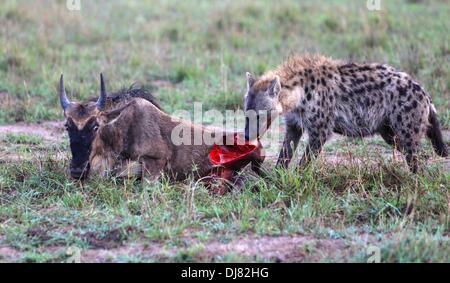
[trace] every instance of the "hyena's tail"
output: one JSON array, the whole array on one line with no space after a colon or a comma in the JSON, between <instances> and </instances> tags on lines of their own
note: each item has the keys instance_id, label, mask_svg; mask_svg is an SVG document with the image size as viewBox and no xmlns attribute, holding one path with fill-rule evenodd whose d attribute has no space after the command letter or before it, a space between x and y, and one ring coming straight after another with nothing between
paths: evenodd
<instances>
[{"instance_id":1,"label":"hyena's tail","mask_svg":"<svg viewBox=\"0 0 450 283\"><path fill-rule=\"evenodd\" d=\"M428 128L426 133L428 138L430 139L434 149L437 154L443 157L447 157L448 155L448 151L446 146L443 140L442 133L440 127L439 121L435 110L434 107L431 107L429 117L429 122L430 124Z\"/></svg>"}]
</instances>

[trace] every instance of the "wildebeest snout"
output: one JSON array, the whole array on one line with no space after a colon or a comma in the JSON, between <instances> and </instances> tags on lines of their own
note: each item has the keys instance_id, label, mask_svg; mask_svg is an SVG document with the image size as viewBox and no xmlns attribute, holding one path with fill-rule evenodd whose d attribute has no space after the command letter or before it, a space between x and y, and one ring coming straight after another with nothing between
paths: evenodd
<instances>
[{"instance_id":1,"label":"wildebeest snout","mask_svg":"<svg viewBox=\"0 0 450 283\"><path fill-rule=\"evenodd\" d=\"M71 164L70 169L70 174L73 179L85 179L88 175L90 167L90 166L89 162L87 162L82 165L75 165Z\"/></svg>"}]
</instances>

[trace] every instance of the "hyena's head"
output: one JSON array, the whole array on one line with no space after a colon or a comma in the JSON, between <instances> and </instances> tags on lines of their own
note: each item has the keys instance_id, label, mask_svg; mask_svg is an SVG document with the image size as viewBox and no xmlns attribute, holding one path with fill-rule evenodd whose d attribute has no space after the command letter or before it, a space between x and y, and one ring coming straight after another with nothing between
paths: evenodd
<instances>
[{"instance_id":1,"label":"hyena's head","mask_svg":"<svg viewBox=\"0 0 450 283\"><path fill-rule=\"evenodd\" d=\"M272 79L262 79L256 80L253 75L247 72L246 74L247 80L247 90L244 99L244 109L246 114L245 133L245 140L252 140L261 136L268 128L273 118L277 115L281 113L282 109L279 99L279 95L281 91L281 85L279 76L275 75Z\"/></svg>"},{"instance_id":2,"label":"hyena's head","mask_svg":"<svg viewBox=\"0 0 450 283\"><path fill-rule=\"evenodd\" d=\"M65 126L69 136L72 158L70 164L70 174L73 179L83 179L87 177L90 169L89 158L93 141L99 127L99 118L101 113L105 107L107 96L103 76L100 74L100 95L98 99L84 103L70 102L65 91L63 75L61 75L58 92L61 106L63 110L66 121Z\"/></svg>"}]
</instances>

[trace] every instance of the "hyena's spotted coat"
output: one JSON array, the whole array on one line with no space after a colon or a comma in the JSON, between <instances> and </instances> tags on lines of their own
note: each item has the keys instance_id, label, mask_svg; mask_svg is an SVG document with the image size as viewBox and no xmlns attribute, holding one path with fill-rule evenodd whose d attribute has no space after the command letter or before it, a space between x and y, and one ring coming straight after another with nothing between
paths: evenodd
<instances>
[{"instance_id":1,"label":"hyena's spotted coat","mask_svg":"<svg viewBox=\"0 0 450 283\"><path fill-rule=\"evenodd\" d=\"M387 143L396 147L405 153L408 164L413 172L417 171L418 164L416 155L420 140L425 133L431 140L435 151L442 156L447 156L447 150L443 142L435 110L430 97L419 84L407 74L396 70L388 65L378 64L360 64L337 61L321 56L295 56L276 69L265 74L256 80L247 72L247 91L244 110L273 111L284 115L287 126L286 136L277 164L286 167L290 161L304 130L308 131L309 139L308 145L300 163L303 164L320 152L323 145L333 132L355 137L359 136L363 137L379 133ZM247 138L255 137L247 122L246 129Z\"/></svg>"}]
</instances>

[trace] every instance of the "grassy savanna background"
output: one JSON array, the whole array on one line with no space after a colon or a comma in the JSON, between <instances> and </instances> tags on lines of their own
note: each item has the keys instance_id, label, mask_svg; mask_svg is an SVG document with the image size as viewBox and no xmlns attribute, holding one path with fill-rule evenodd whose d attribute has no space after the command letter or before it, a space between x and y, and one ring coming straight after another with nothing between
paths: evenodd
<instances>
[{"instance_id":1,"label":"grassy savanna background","mask_svg":"<svg viewBox=\"0 0 450 283\"><path fill-rule=\"evenodd\" d=\"M109 90L118 89L137 81L152 89L166 111L172 113L181 109L190 110L194 101L203 102L203 109L241 109L245 83L245 70L259 74L279 64L293 53L316 52L340 59L388 63L409 73L422 83L432 97L444 129L450 129L450 39L450 4L448 0L381 1L381 11L368 11L365 1L127 1L82 1L81 11L68 11L64 1L7 1L0 2L0 146L0 261L55 262L76 260L91 261L366 261L368 248L380 248L383 262L450 261L449 228L450 176L447 164L433 154L428 143L424 141L422 173L416 175L410 174L400 156L395 154L378 138L357 141L339 138L328 144L321 158L303 171L285 170L273 172L273 157L265 165L271 172L265 180L245 172L249 180L244 189L219 197L211 194L193 179L178 183L162 180L157 184L123 179L95 179L83 184L71 181L66 173L69 156L68 142L62 126L63 117L56 94L56 84L60 74L65 73L66 87L71 98L81 100L98 94L98 73L106 74ZM277 147L269 151L275 156Z\"/></svg>"}]
</instances>

